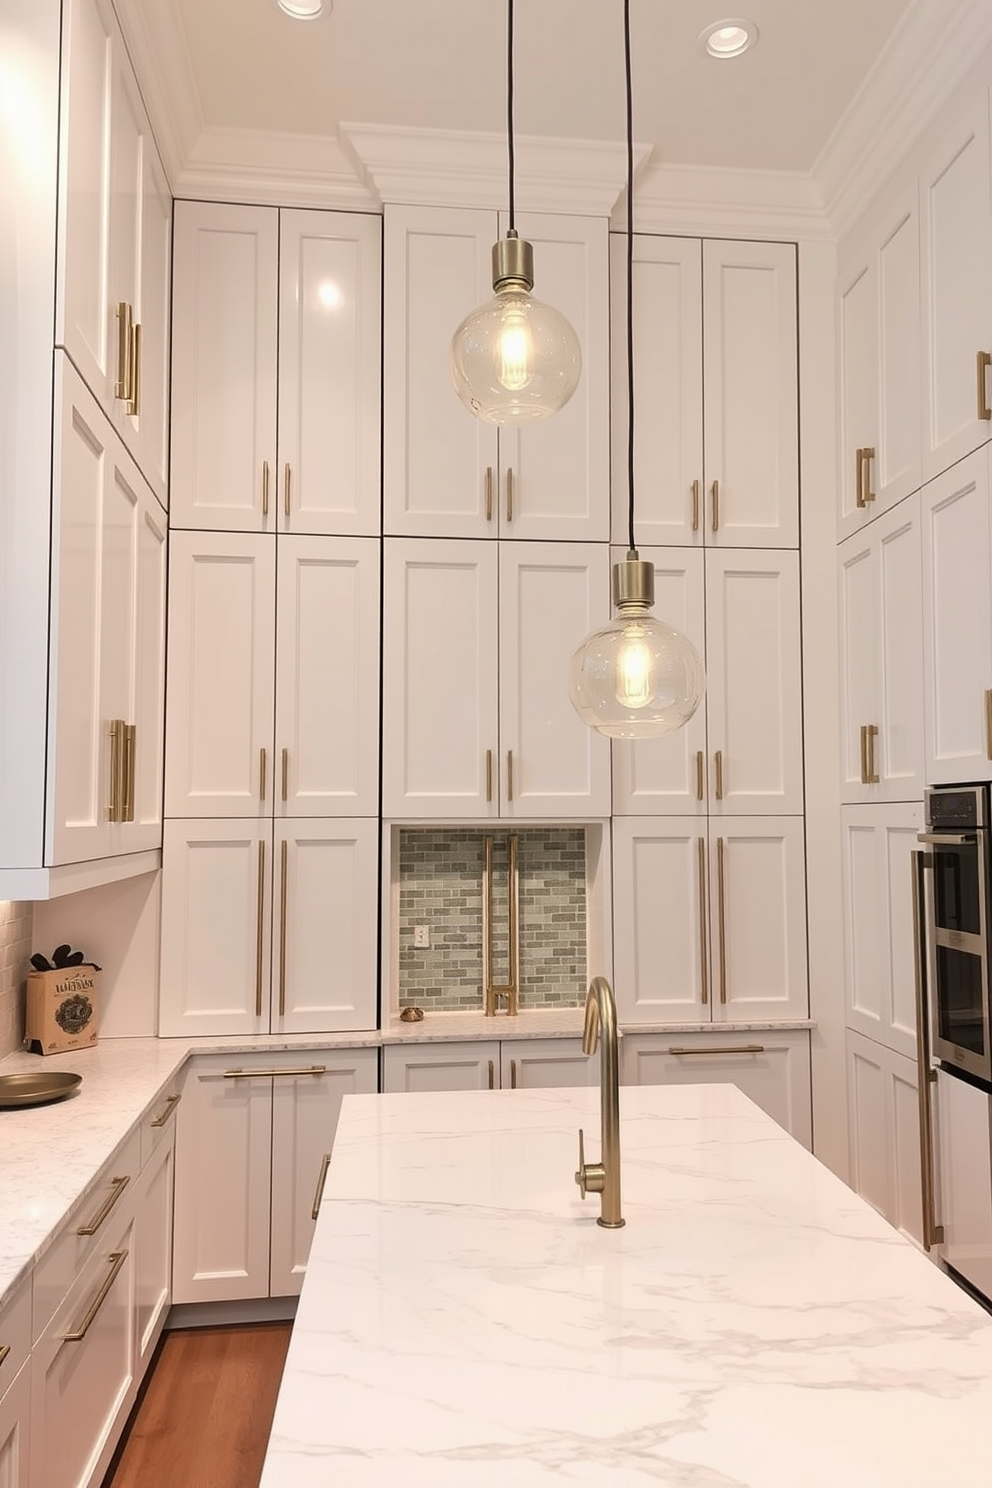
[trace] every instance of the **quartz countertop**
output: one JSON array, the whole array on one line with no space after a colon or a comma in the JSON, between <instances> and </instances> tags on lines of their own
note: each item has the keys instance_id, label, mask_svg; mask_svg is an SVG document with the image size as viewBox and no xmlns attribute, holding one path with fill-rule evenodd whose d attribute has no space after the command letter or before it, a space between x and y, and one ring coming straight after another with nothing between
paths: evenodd
<instances>
[{"instance_id":1,"label":"quartz countertop","mask_svg":"<svg viewBox=\"0 0 992 1488\"><path fill-rule=\"evenodd\" d=\"M564 1483L654 1488L988 1488L992 1410L992 1319L928 1259L732 1086L621 1088L624 1229L597 1227L598 1198L580 1199L573 1180L580 1123L592 1158L599 1152L599 1095L595 1089L346 1097L274 1420L260 1488L396 1488L560 1488Z\"/></svg>"},{"instance_id":2,"label":"quartz countertop","mask_svg":"<svg viewBox=\"0 0 992 1488\"><path fill-rule=\"evenodd\" d=\"M465 1040L505 1040L529 1038L581 1037L583 1029L584 1005L575 1007L523 1010L513 1017L503 1014L488 1017L481 1011L426 1011L423 1021L403 1022L395 1013L381 1033L382 1044L445 1042Z\"/></svg>"}]
</instances>

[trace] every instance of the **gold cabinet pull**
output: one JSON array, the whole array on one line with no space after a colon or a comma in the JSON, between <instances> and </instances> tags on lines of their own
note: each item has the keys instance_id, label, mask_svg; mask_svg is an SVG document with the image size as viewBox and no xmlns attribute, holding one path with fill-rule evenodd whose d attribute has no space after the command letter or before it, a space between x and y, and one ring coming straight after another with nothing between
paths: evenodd
<instances>
[{"instance_id":1,"label":"gold cabinet pull","mask_svg":"<svg viewBox=\"0 0 992 1488\"><path fill-rule=\"evenodd\" d=\"M878 726L868 724L865 728L865 774L864 783L870 785L879 783L879 778L876 767L875 756L875 741L879 732Z\"/></svg>"},{"instance_id":2,"label":"gold cabinet pull","mask_svg":"<svg viewBox=\"0 0 992 1488\"><path fill-rule=\"evenodd\" d=\"M692 509L691 530L696 533L699 529L700 505L700 483L698 479L694 479L691 486L692 502Z\"/></svg>"},{"instance_id":3,"label":"gold cabinet pull","mask_svg":"<svg viewBox=\"0 0 992 1488\"><path fill-rule=\"evenodd\" d=\"M163 1127L174 1113L178 1104L181 1099L181 1093L176 1093L167 1098L166 1106L159 1116L153 1118L149 1124L151 1128L158 1128Z\"/></svg>"},{"instance_id":4,"label":"gold cabinet pull","mask_svg":"<svg viewBox=\"0 0 992 1488\"><path fill-rule=\"evenodd\" d=\"M859 730L860 742L860 780L862 784L868 784L867 747L867 729L865 725L861 725Z\"/></svg>"},{"instance_id":5,"label":"gold cabinet pull","mask_svg":"<svg viewBox=\"0 0 992 1488\"><path fill-rule=\"evenodd\" d=\"M485 517L487 522L491 522L493 515L493 471L492 466L487 466L485 478Z\"/></svg>"},{"instance_id":6,"label":"gold cabinet pull","mask_svg":"<svg viewBox=\"0 0 992 1488\"><path fill-rule=\"evenodd\" d=\"M862 497L861 504L864 508L870 503L875 501L875 494L871 488L871 463L875 456L875 447L866 447L861 452L862 462L861 493Z\"/></svg>"},{"instance_id":7,"label":"gold cabinet pull","mask_svg":"<svg viewBox=\"0 0 992 1488\"><path fill-rule=\"evenodd\" d=\"M718 801L724 799L724 781L723 752L719 749L715 751L714 761L715 763L715 796Z\"/></svg>"},{"instance_id":8,"label":"gold cabinet pull","mask_svg":"<svg viewBox=\"0 0 992 1488\"><path fill-rule=\"evenodd\" d=\"M322 1157L311 1215L315 1222L318 1218L331 1157L331 1153L325 1153Z\"/></svg>"},{"instance_id":9,"label":"gold cabinet pull","mask_svg":"<svg viewBox=\"0 0 992 1488\"><path fill-rule=\"evenodd\" d=\"M11 1351L11 1345L0 1345L0 1366L2 1366Z\"/></svg>"},{"instance_id":10,"label":"gold cabinet pull","mask_svg":"<svg viewBox=\"0 0 992 1488\"><path fill-rule=\"evenodd\" d=\"M512 1090L517 1088L517 1062L515 1059L511 1059L510 1064L510 1073L511 1077L510 1082L511 1091Z\"/></svg>"},{"instance_id":11,"label":"gold cabinet pull","mask_svg":"<svg viewBox=\"0 0 992 1488\"><path fill-rule=\"evenodd\" d=\"M140 323L134 323L132 331L132 352L130 390L128 402L128 412L133 416L137 417L140 413L141 371L142 331Z\"/></svg>"},{"instance_id":12,"label":"gold cabinet pull","mask_svg":"<svg viewBox=\"0 0 992 1488\"><path fill-rule=\"evenodd\" d=\"M514 475L512 467L508 467L507 471L506 486L506 519L508 523L513 521L514 513Z\"/></svg>"},{"instance_id":13,"label":"gold cabinet pull","mask_svg":"<svg viewBox=\"0 0 992 1488\"><path fill-rule=\"evenodd\" d=\"M256 964L255 1017L260 1018L262 1013L263 953L264 931L263 913L264 904L265 841L261 840L258 845L257 923L256 932Z\"/></svg>"},{"instance_id":14,"label":"gold cabinet pull","mask_svg":"<svg viewBox=\"0 0 992 1488\"><path fill-rule=\"evenodd\" d=\"M720 1005L725 1005L727 1000L726 948L725 937L725 841L721 836L717 841L719 938L720 986Z\"/></svg>"},{"instance_id":15,"label":"gold cabinet pull","mask_svg":"<svg viewBox=\"0 0 992 1488\"><path fill-rule=\"evenodd\" d=\"M711 487L712 509L712 530L715 534L719 528L719 480L713 480Z\"/></svg>"},{"instance_id":16,"label":"gold cabinet pull","mask_svg":"<svg viewBox=\"0 0 992 1488\"><path fill-rule=\"evenodd\" d=\"M63 1342L73 1343L82 1341L85 1337L101 1308L128 1256L128 1249L112 1252L107 1258L111 1265L111 1269L82 1320L77 1326L62 1336Z\"/></svg>"},{"instance_id":17,"label":"gold cabinet pull","mask_svg":"<svg viewBox=\"0 0 992 1488\"><path fill-rule=\"evenodd\" d=\"M487 749L486 754L486 799L487 803L492 803L493 774L492 770L493 760L493 753L491 749Z\"/></svg>"},{"instance_id":18,"label":"gold cabinet pull","mask_svg":"<svg viewBox=\"0 0 992 1488\"><path fill-rule=\"evenodd\" d=\"M288 748L283 748L281 754L281 798L284 803L288 800L288 776L289 754Z\"/></svg>"},{"instance_id":19,"label":"gold cabinet pull","mask_svg":"<svg viewBox=\"0 0 992 1488\"><path fill-rule=\"evenodd\" d=\"M488 1089L492 1091L495 1087L495 1073L494 1060L490 1059L488 1062Z\"/></svg>"},{"instance_id":20,"label":"gold cabinet pull","mask_svg":"<svg viewBox=\"0 0 992 1488\"><path fill-rule=\"evenodd\" d=\"M922 1240L925 1251L944 1242L944 1228L935 1221L934 1142L932 1121L931 1086L937 1078L930 1065L930 1031L926 1008L926 973L927 959L926 936L923 920L924 874L933 864L932 855L914 850L912 856L912 912L914 932L914 949L916 1044L923 1228Z\"/></svg>"},{"instance_id":21,"label":"gold cabinet pull","mask_svg":"<svg viewBox=\"0 0 992 1488\"><path fill-rule=\"evenodd\" d=\"M514 798L514 775L513 754L513 750L507 750L507 798L508 802L512 802Z\"/></svg>"},{"instance_id":22,"label":"gold cabinet pull","mask_svg":"<svg viewBox=\"0 0 992 1488\"><path fill-rule=\"evenodd\" d=\"M678 1046L672 1046L667 1050L668 1054L681 1057L694 1056L751 1054L765 1053L765 1046L758 1044L747 1044L736 1046L720 1046L693 1048Z\"/></svg>"},{"instance_id":23,"label":"gold cabinet pull","mask_svg":"<svg viewBox=\"0 0 992 1488\"><path fill-rule=\"evenodd\" d=\"M288 842L284 840L281 845L280 923L279 1008L280 1017L285 1016L286 1006L286 946L288 879Z\"/></svg>"},{"instance_id":24,"label":"gold cabinet pull","mask_svg":"<svg viewBox=\"0 0 992 1488\"><path fill-rule=\"evenodd\" d=\"M111 1191L91 1220L79 1227L76 1232L78 1236L90 1236L98 1232L121 1197L130 1182L130 1176L124 1176L111 1179Z\"/></svg>"},{"instance_id":25,"label":"gold cabinet pull","mask_svg":"<svg viewBox=\"0 0 992 1488\"><path fill-rule=\"evenodd\" d=\"M250 1069L244 1068L234 1068L224 1071L223 1079L282 1078L305 1076L318 1076L326 1073L326 1064L301 1067L265 1068Z\"/></svg>"},{"instance_id":26,"label":"gold cabinet pull","mask_svg":"<svg viewBox=\"0 0 992 1488\"><path fill-rule=\"evenodd\" d=\"M992 364L992 354L981 350L977 354L977 386L978 418L982 420L992 420L992 407L988 399L987 373Z\"/></svg>"},{"instance_id":27,"label":"gold cabinet pull","mask_svg":"<svg viewBox=\"0 0 992 1488\"><path fill-rule=\"evenodd\" d=\"M992 689L985 690L985 713L987 758L992 760Z\"/></svg>"},{"instance_id":28,"label":"gold cabinet pull","mask_svg":"<svg viewBox=\"0 0 992 1488\"><path fill-rule=\"evenodd\" d=\"M697 841L698 875L698 899L700 955L701 1001L703 1006L708 1005L709 993L707 963L706 904L706 868L705 839L700 837Z\"/></svg>"},{"instance_id":29,"label":"gold cabinet pull","mask_svg":"<svg viewBox=\"0 0 992 1488\"><path fill-rule=\"evenodd\" d=\"M265 801L266 797L267 757L267 750L263 745L259 752L259 783L258 792L260 801Z\"/></svg>"},{"instance_id":30,"label":"gold cabinet pull","mask_svg":"<svg viewBox=\"0 0 992 1488\"><path fill-rule=\"evenodd\" d=\"M483 839L482 927L482 972L485 1016L495 1016L505 998L507 1016L517 1016L519 1008L520 935L518 837L512 832L507 838L507 921L508 979L505 984L497 984L494 977L493 892L493 863L494 837L487 834Z\"/></svg>"},{"instance_id":31,"label":"gold cabinet pull","mask_svg":"<svg viewBox=\"0 0 992 1488\"><path fill-rule=\"evenodd\" d=\"M291 467L287 461L284 470L284 515L288 519L291 513Z\"/></svg>"},{"instance_id":32,"label":"gold cabinet pull","mask_svg":"<svg viewBox=\"0 0 992 1488\"><path fill-rule=\"evenodd\" d=\"M262 482L262 512L263 518L267 517L269 512L270 470L269 461L263 461Z\"/></svg>"},{"instance_id":33,"label":"gold cabinet pull","mask_svg":"<svg viewBox=\"0 0 992 1488\"><path fill-rule=\"evenodd\" d=\"M863 483L864 459L864 449L860 447L856 449L856 479L855 483L856 501L856 507L861 510L865 505Z\"/></svg>"},{"instance_id":34,"label":"gold cabinet pull","mask_svg":"<svg viewBox=\"0 0 992 1488\"><path fill-rule=\"evenodd\" d=\"M123 737L124 725L123 720L116 719L110 721L108 728L111 743L110 758L110 800L108 808L108 820L114 824L123 820Z\"/></svg>"},{"instance_id":35,"label":"gold cabinet pull","mask_svg":"<svg viewBox=\"0 0 992 1488\"><path fill-rule=\"evenodd\" d=\"M124 778L123 821L130 823L134 822L135 800L136 738L136 724L124 724Z\"/></svg>"},{"instance_id":36,"label":"gold cabinet pull","mask_svg":"<svg viewBox=\"0 0 992 1488\"><path fill-rule=\"evenodd\" d=\"M116 315L118 323L118 366L114 394L116 399L129 402L132 388L131 362L133 347L132 322L132 308L127 302L117 302Z\"/></svg>"},{"instance_id":37,"label":"gold cabinet pull","mask_svg":"<svg viewBox=\"0 0 992 1488\"><path fill-rule=\"evenodd\" d=\"M704 798L704 761L703 750L696 751L696 799L701 802Z\"/></svg>"}]
</instances>

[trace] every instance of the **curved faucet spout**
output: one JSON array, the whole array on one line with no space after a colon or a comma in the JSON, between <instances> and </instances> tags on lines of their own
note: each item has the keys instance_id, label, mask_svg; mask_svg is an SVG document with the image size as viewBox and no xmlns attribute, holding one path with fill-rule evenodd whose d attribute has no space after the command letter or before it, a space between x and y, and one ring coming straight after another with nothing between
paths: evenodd
<instances>
[{"instance_id":1,"label":"curved faucet spout","mask_svg":"<svg viewBox=\"0 0 992 1488\"><path fill-rule=\"evenodd\" d=\"M597 1223L606 1228L620 1228L625 1222L621 1213L619 1104L618 1036L615 1003L611 987L604 977L595 977L589 986L585 1007L583 1047L585 1054L592 1056L600 1044L601 1128L601 1163L588 1165L584 1159L584 1137L580 1129L579 1167L575 1176L583 1197L590 1191L601 1194L601 1213Z\"/></svg>"}]
</instances>

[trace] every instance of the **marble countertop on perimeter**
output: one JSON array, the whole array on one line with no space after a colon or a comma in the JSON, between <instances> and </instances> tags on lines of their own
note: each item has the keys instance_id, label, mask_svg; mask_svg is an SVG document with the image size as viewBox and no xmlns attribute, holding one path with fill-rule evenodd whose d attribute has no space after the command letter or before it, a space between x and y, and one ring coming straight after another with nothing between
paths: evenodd
<instances>
[{"instance_id":1,"label":"marble countertop on perimeter","mask_svg":"<svg viewBox=\"0 0 992 1488\"><path fill-rule=\"evenodd\" d=\"M610 1232L597 1226L598 1198L581 1200L573 1182L577 1126L584 1126L593 1158L599 1151L599 1093L594 1089L346 1097L276 1412L260 1488L396 1488L562 1488L563 1484L658 1488L988 1488L992 1407L992 1318L901 1235L732 1086L621 1088L625 1229Z\"/></svg>"}]
</instances>

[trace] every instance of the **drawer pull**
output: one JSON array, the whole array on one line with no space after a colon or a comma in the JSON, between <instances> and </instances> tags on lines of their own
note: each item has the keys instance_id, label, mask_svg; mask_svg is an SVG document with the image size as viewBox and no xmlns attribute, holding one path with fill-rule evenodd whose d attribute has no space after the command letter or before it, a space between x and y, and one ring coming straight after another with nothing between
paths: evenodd
<instances>
[{"instance_id":1,"label":"drawer pull","mask_svg":"<svg viewBox=\"0 0 992 1488\"><path fill-rule=\"evenodd\" d=\"M237 1068L224 1071L224 1079L251 1079L265 1077L286 1077L311 1075L315 1076L326 1073L326 1065L314 1065L306 1067L280 1068L267 1068L253 1069Z\"/></svg>"},{"instance_id":2,"label":"drawer pull","mask_svg":"<svg viewBox=\"0 0 992 1488\"><path fill-rule=\"evenodd\" d=\"M331 1157L331 1153L325 1153L322 1158L311 1214L312 1220L317 1221L322 1200L328 1170Z\"/></svg>"},{"instance_id":3,"label":"drawer pull","mask_svg":"<svg viewBox=\"0 0 992 1488\"><path fill-rule=\"evenodd\" d=\"M150 1122L150 1127L155 1128L159 1128L163 1127L174 1113L177 1105L181 1099L181 1093L177 1093L167 1098L166 1106L162 1113Z\"/></svg>"},{"instance_id":4,"label":"drawer pull","mask_svg":"<svg viewBox=\"0 0 992 1488\"><path fill-rule=\"evenodd\" d=\"M672 1046L667 1050L668 1054L682 1057L689 1056L727 1055L742 1054L757 1054L765 1052L765 1046L758 1044L750 1044L739 1046L717 1046L706 1048L692 1048L677 1046Z\"/></svg>"},{"instance_id":5,"label":"drawer pull","mask_svg":"<svg viewBox=\"0 0 992 1488\"><path fill-rule=\"evenodd\" d=\"M978 419L983 420L992 420L992 407L989 402L987 387L987 374L992 364L992 354L980 350L977 354L977 382L978 404Z\"/></svg>"},{"instance_id":6,"label":"drawer pull","mask_svg":"<svg viewBox=\"0 0 992 1488\"><path fill-rule=\"evenodd\" d=\"M112 1179L112 1190L92 1220L86 1224L79 1227L76 1232L78 1236L89 1236L95 1234L103 1224L129 1184L130 1180L129 1175Z\"/></svg>"},{"instance_id":7,"label":"drawer pull","mask_svg":"<svg viewBox=\"0 0 992 1488\"><path fill-rule=\"evenodd\" d=\"M129 1251L125 1250L113 1252L107 1257L111 1265L111 1270L98 1292L81 1323L69 1332L63 1335L63 1342L79 1342L84 1339L102 1306L127 1258Z\"/></svg>"},{"instance_id":8,"label":"drawer pull","mask_svg":"<svg viewBox=\"0 0 992 1488\"><path fill-rule=\"evenodd\" d=\"M699 531L700 505L700 483L698 479L694 479L691 486L692 500L692 513L691 528L693 532Z\"/></svg>"},{"instance_id":9,"label":"drawer pull","mask_svg":"<svg viewBox=\"0 0 992 1488\"><path fill-rule=\"evenodd\" d=\"M2 1366L11 1351L11 1345L0 1345L0 1366Z\"/></svg>"}]
</instances>

